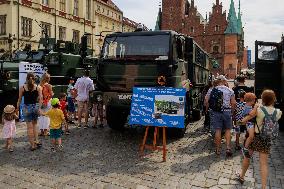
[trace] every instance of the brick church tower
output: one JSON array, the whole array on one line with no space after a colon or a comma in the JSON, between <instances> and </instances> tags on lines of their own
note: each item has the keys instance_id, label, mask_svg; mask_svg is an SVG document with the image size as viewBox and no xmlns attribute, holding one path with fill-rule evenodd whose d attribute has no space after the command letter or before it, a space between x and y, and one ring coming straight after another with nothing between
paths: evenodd
<instances>
[{"instance_id":1,"label":"brick church tower","mask_svg":"<svg viewBox=\"0 0 284 189\"><path fill-rule=\"evenodd\" d=\"M193 0L189 4L189 0L162 0L162 10L160 21L160 29L165 30L173 30L187 35L193 37L196 42L211 55L212 60L217 61L219 65L219 68L212 68L211 70L213 74L224 74L233 79L240 70L240 66L243 59L243 33L240 9L240 1L239 4L239 12L237 17L233 0L231 2L229 13L227 18L226 11L223 10L222 3L218 0L213 5L212 10L209 14L209 19L207 15L205 19L198 11Z\"/></svg>"}]
</instances>

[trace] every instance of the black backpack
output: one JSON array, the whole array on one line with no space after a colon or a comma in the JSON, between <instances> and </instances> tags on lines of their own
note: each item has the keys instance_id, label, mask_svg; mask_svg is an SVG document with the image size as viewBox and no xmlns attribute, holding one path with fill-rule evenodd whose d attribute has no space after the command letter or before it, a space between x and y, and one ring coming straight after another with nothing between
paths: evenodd
<instances>
[{"instance_id":1,"label":"black backpack","mask_svg":"<svg viewBox=\"0 0 284 189\"><path fill-rule=\"evenodd\" d=\"M214 111L219 112L223 112L223 92L216 88L213 88L210 94L209 101L209 108Z\"/></svg>"}]
</instances>

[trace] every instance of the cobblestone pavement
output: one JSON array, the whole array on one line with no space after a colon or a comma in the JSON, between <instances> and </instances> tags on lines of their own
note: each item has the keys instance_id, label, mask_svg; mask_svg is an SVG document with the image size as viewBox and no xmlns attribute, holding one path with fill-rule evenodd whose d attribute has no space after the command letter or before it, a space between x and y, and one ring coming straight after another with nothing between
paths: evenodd
<instances>
[{"instance_id":1,"label":"cobblestone pavement","mask_svg":"<svg viewBox=\"0 0 284 189\"><path fill-rule=\"evenodd\" d=\"M256 188L260 187L260 178L257 154L253 159L253 164L248 171L245 184L241 186L234 180L236 171L240 168L241 157L240 152L235 152L232 158L226 159L224 151L219 158L214 153L212 141L212 137L202 131L202 119L201 121L191 124L184 138L180 139L169 138L167 147L168 151L167 162L161 162L162 158L162 152L151 152L147 151L146 157L140 160L138 156L138 147L142 140L143 130L139 129L126 130L122 133L114 132L108 128L98 129L79 129L72 127L72 133L68 136L63 136L63 140L64 150L61 152L51 153L48 138L42 138L43 145L42 149L32 152L28 150L29 147L27 141L24 124L20 124L17 133L17 137L14 141L15 147L15 151L10 153L2 149L0 151L0 189L17 188L84 188L107 189L130 188L138 189L155 188L184 189L207 188ZM270 161L270 175L269 182L271 189L284 188L284 132L273 149ZM0 144L4 146L4 141L1 139Z\"/></svg>"}]
</instances>

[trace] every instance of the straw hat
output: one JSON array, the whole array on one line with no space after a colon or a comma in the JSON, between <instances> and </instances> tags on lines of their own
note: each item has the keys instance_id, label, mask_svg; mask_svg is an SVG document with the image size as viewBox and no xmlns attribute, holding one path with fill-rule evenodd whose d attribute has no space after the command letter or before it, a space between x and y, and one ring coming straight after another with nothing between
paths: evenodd
<instances>
[{"instance_id":1,"label":"straw hat","mask_svg":"<svg viewBox=\"0 0 284 189\"><path fill-rule=\"evenodd\" d=\"M6 114L13 113L15 111L15 107L12 105L7 105L4 109L4 113L8 113Z\"/></svg>"}]
</instances>

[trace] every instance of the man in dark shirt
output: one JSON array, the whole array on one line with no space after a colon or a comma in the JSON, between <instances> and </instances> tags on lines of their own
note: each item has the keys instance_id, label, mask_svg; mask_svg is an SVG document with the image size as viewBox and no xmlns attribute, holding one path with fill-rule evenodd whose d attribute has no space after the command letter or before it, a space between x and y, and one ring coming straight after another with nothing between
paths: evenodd
<instances>
[{"instance_id":1,"label":"man in dark shirt","mask_svg":"<svg viewBox=\"0 0 284 189\"><path fill-rule=\"evenodd\" d=\"M239 92L242 90L246 92L246 93L249 92L254 92L254 87L249 87L245 85L245 76L241 75L236 78L237 82L237 87L236 85L233 89L235 96L237 102L239 102L240 98L239 100Z\"/></svg>"}]
</instances>

